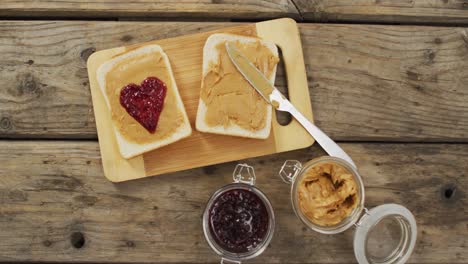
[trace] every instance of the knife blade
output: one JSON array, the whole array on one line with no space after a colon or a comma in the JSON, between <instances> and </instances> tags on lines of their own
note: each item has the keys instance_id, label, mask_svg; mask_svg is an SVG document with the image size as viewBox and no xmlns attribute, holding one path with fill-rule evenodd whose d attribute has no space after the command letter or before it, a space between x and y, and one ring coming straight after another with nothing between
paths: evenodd
<instances>
[{"instance_id":1,"label":"knife blade","mask_svg":"<svg viewBox=\"0 0 468 264\"><path fill-rule=\"evenodd\" d=\"M307 119L304 115L297 110L295 106L291 104L289 100L284 97L279 90L274 87L261 71L256 68L255 65L246 58L232 42L226 42L226 50L231 60L237 69L241 74L258 93L269 103L275 108L280 111L289 112L308 132L322 147L329 155L340 158L346 161L356 168L355 164L349 155L337 144L321 130Z\"/></svg>"}]
</instances>

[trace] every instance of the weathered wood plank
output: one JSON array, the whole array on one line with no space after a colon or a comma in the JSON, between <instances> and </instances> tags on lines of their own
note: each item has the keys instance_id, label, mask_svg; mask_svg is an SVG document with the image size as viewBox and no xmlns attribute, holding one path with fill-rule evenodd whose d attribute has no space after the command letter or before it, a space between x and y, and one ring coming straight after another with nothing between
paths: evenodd
<instances>
[{"instance_id":1,"label":"weathered wood plank","mask_svg":"<svg viewBox=\"0 0 468 264\"><path fill-rule=\"evenodd\" d=\"M316 122L336 140L437 141L468 141L468 28L430 27L300 24L305 60L308 71L310 91ZM19 138L96 138L96 133L85 63L88 56L95 50L210 30L235 25L230 23L108 22L67 22L59 21L39 22L2 21L0 25L0 77L2 81L0 92L0 137ZM284 86L284 74L279 74L277 85Z\"/></svg>"},{"instance_id":2,"label":"weathered wood plank","mask_svg":"<svg viewBox=\"0 0 468 264\"><path fill-rule=\"evenodd\" d=\"M435 23L439 24L468 23L468 1L464 0L355 0L351 1L347 0L293 0L305 20L320 22L336 21L371 22L402 23L428 24Z\"/></svg>"},{"instance_id":3,"label":"weathered wood plank","mask_svg":"<svg viewBox=\"0 0 468 264\"><path fill-rule=\"evenodd\" d=\"M47 261L70 262L83 261L106 262L217 262L217 258L205 241L201 226L201 214L210 195L218 188L231 181L230 176L236 163L229 163L117 184L109 183L103 176L97 142L87 141L0 141L0 261ZM449 263L464 262L468 257L466 241L467 234L468 180L465 173L468 169L468 144L386 144L368 143L364 144L343 144L344 149L354 158L364 179L367 193L366 204L368 208L385 203L400 203L409 208L415 215L418 225L418 241L410 263ZM289 187L277 177L277 171L286 158L305 161L324 154L317 145L308 149L279 154L247 160L256 170L258 186L271 198L277 220L277 229L272 243L265 253L251 263L348 263L354 261L351 230L339 235L326 236L307 230L294 215L290 204ZM84 241L79 238L81 233L84 237Z\"/></svg>"},{"instance_id":4,"label":"weathered wood plank","mask_svg":"<svg viewBox=\"0 0 468 264\"><path fill-rule=\"evenodd\" d=\"M0 7L0 16L7 17L23 17L27 16L42 17L109 17L113 18L122 17L143 17L147 19L176 18L176 19L193 18L247 19L262 19L284 17L301 18L292 1L288 0L249 0L237 1L233 0L211 1L186 0L180 1L148 0L138 0L134 1L118 0L109 1L103 0L88 0L84 1L66 0L57 1L51 0L37 0L33 2L25 0L2 0Z\"/></svg>"},{"instance_id":5,"label":"weathered wood plank","mask_svg":"<svg viewBox=\"0 0 468 264\"><path fill-rule=\"evenodd\" d=\"M305 55L310 79L309 84L314 116L319 126L339 140L356 140L447 141L466 141L468 137L468 30L461 28L387 26L320 25L301 27Z\"/></svg>"}]
</instances>

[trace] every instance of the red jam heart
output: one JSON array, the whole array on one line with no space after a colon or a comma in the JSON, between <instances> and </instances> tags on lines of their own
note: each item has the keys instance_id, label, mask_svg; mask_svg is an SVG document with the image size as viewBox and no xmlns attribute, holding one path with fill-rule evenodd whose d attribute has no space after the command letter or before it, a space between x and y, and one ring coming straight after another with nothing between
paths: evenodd
<instances>
[{"instance_id":1,"label":"red jam heart","mask_svg":"<svg viewBox=\"0 0 468 264\"><path fill-rule=\"evenodd\" d=\"M130 83L123 88L120 93L120 103L130 115L151 133L155 132L157 127L160 115L163 109L163 105L167 90L165 83L156 77L148 77L139 85L132 83Z\"/></svg>"}]
</instances>

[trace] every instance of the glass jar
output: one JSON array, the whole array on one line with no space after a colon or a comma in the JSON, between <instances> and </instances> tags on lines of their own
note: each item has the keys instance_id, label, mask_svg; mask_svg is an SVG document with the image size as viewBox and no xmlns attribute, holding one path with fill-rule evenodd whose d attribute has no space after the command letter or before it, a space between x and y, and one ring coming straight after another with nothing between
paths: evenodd
<instances>
[{"instance_id":1,"label":"glass jar","mask_svg":"<svg viewBox=\"0 0 468 264\"><path fill-rule=\"evenodd\" d=\"M414 248L416 240L417 232L416 222L414 217L408 209L400 205L394 204L386 204L378 206L369 210L364 206L365 198L365 193L363 181L357 169L353 166L344 160L336 157L324 156L310 161L303 165L299 161L293 160L289 160L284 163L280 171L280 176L286 183L291 184L291 200L293 209L296 215L306 226L315 231L325 234L335 234L343 232L353 226L355 227L354 240L354 251L356 259L360 263L405 263L410 256ZM305 174L311 167L327 163L333 163L341 166L351 173L356 184L358 197L357 201L357 205L349 215L336 225L330 226L321 226L314 223L307 218L300 209L299 202L298 188Z\"/></svg>"},{"instance_id":2,"label":"glass jar","mask_svg":"<svg viewBox=\"0 0 468 264\"><path fill-rule=\"evenodd\" d=\"M203 229L206 240L210 246L221 258L221 263L241 263L241 261L253 258L261 254L267 247L272 239L275 227L275 219L272 206L268 198L255 186L255 175L253 167L246 164L237 164L233 173L233 183L224 186L216 191L209 200L203 214ZM228 192L234 190L243 190L253 194L257 198L261 201L265 207L267 214L268 223L266 229L266 233L260 242L253 248L245 252L238 253L227 250L220 245L212 233L213 232L210 228L210 211L217 199Z\"/></svg>"}]
</instances>

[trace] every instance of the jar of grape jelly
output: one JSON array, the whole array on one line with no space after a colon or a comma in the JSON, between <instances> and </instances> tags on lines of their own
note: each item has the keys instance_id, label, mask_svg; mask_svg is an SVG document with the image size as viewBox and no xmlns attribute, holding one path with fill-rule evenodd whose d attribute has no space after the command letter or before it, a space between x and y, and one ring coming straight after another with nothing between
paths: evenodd
<instances>
[{"instance_id":1,"label":"jar of grape jelly","mask_svg":"<svg viewBox=\"0 0 468 264\"><path fill-rule=\"evenodd\" d=\"M357 261L362 264L371 263L405 263L411 255L415 245L417 233L417 228L415 218L407 208L396 204L386 204L375 207L369 210L364 206L365 196L364 184L358 170L353 166L344 160L334 157L326 156L314 159L303 165L298 161L289 160L284 163L279 173L281 178L287 183L291 184L291 198L293 210L298 218L309 228L322 234L335 234L343 232L353 226L355 227L354 238L354 251Z\"/></svg>"},{"instance_id":2,"label":"jar of grape jelly","mask_svg":"<svg viewBox=\"0 0 468 264\"><path fill-rule=\"evenodd\" d=\"M215 192L211 197L208 202L203 215L203 229L206 240L211 247L221 258L221 263L240 263L241 261L253 258L261 254L267 247L273 236L275 224L275 220L272 206L268 199L259 189L255 187L255 175L253 167L246 164L238 164L235 168L233 175L233 183L226 185Z\"/></svg>"}]
</instances>

